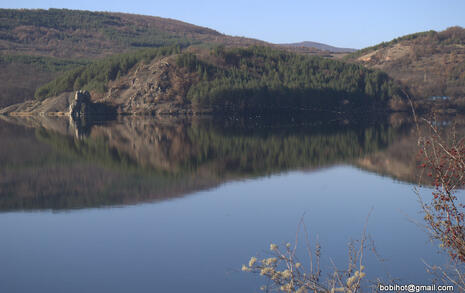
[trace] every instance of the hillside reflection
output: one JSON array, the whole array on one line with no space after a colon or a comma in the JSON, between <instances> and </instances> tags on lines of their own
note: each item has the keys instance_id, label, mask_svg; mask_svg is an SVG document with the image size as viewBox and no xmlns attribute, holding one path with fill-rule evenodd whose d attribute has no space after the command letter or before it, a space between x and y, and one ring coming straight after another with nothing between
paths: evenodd
<instances>
[{"instance_id":1,"label":"hillside reflection","mask_svg":"<svg viewBox=\"0 0 465 293\"><path fill-rule=\"evenodd\" d=\"M413 182L417 176L416 172L414 127L399 116L391 123L386 119L380 122L356 121L345 119L302 119L291 117L266 119L262 118L247 119L231 118L223 120L138 117L122 117L114 121L98 121L83 123L78 127L67 119L41 117L43 118L8 118L12 123L0 122L0 134L3 138L0 143L0 210L68 209L122 205L175 198L200 190L211 188L228 181L263 176L293 170L314 170L338 164L349 164L408 182Z\"/></svg>"}]
</instances>

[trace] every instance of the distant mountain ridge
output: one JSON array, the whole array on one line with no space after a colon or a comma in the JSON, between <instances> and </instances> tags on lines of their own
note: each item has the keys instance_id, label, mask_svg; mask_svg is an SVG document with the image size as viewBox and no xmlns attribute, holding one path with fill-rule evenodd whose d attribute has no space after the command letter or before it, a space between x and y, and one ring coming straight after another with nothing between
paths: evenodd
<instances>
[{"instance_id":1,"label":"distant mountain ridge","mask_svg":"<svg viewBox=\"0 0 465 293\"><path fill-rule=\"evenodd\" d=\"M349 48L344 48L336 47L321 43L308 41L302 41L304 42L292 43L284 44L280 44L281 46L290 47L297 47L314 48L320 50L327 51L335 53L351 53L357 51L357 49Z\"/></svg>"}]
</instances>

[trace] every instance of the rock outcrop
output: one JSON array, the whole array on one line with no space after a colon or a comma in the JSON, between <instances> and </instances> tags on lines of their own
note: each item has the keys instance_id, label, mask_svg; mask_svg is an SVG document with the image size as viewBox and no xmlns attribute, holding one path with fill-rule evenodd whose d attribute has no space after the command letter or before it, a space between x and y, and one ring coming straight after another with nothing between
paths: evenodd
<instances>
[{"instance_id":1,"label":"rock outcrop","mask_svg":"<svg viewBox=\"0 0 465 293\"><path fill-rule=\"evenodd\" d=\"M60 96L53 97L43 100L30 100L23 103L15 104L0 110L0 115L19 116L35 116L39 115L42 116L67 116L68 114L69 106L73 99L73 93L67 92L59 95Z\"/></svg>"},{"instance_id":2,"label":"rock outcrop","mask_svg":"<svg viewBox=\"0 0 465 293\"><path fill-rule=\"evenodd\" d=\"M78 119L85 116L88 116L92 110L90 98L90 95L88 91L78 91L75 93L74 102L73 100L69 106L69 108L68 115L74 119Z\"/></svg>"},{"instance_id":3,"label":"rock outcrop","mask_svg":"<svg viewBox=\"0 0 465 293\"><path fill-rule=\"evenodd\" d=\"M116 113L114 108L110 105L99 102L93 102L91 99L90 93L86 91L78 91L74 93L70 92L61 94L58 96L45 99L41 101L35 100L13 105L0 110L0 115L17 116L67 116L74 120L82 119L86 119L90 117L101 116L112 116Z\"/></svg>"}]
</instances>

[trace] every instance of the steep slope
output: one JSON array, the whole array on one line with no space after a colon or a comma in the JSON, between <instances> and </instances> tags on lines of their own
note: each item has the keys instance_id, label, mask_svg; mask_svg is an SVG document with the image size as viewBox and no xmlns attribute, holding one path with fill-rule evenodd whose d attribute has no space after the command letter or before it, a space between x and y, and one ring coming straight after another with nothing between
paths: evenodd
<instances>
[{"instance_id":1,"label":"steep slope","mask_svg":"<svg viewBox=\"0 0 465 293\"><path fill-rule=\"evenodd\" d=\"M452 27L442 32L431 31L409 35L395 39L390 42L384 43L355 52L347 57L347 61L356 62L365 66L387 72L390 76L402 82L410 88L412 93L417 97L428 97L441 95L461 97L465 97L465 29L458 27Z\"/></svg>"}]
</instances>

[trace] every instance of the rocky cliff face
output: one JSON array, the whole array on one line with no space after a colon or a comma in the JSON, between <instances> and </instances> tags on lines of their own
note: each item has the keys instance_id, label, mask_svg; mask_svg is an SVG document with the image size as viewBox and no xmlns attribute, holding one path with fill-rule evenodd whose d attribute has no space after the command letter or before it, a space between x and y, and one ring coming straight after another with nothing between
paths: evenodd
<instances>
[{"instance_id":1,"label":"rocky cliff face","mask_svg":"<svg viewBox=\"0 0 465 293\"><path fill-rule=\"evenodd\" d=\"M104 95L100 102L112 105L116 108L118 113L135 114L171 114L192 113L190 102L186 99L187 93L192 83L198 80L196 74L190 73L176 66L173 56L157 59L148 64L140 64L127 75L109 84L109 89Z\"/></svg>"}]
</instances>

